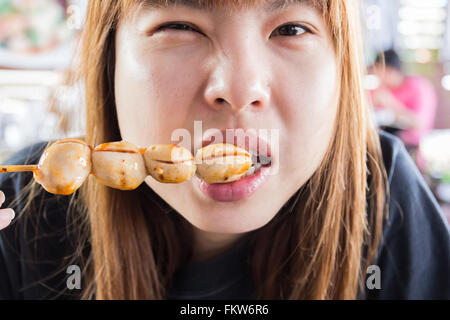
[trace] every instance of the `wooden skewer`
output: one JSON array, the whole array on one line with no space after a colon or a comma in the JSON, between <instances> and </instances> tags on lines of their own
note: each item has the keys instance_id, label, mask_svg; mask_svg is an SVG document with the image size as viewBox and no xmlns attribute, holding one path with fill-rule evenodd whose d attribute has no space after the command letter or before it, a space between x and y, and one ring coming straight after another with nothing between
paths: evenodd
<instances>
[{"instance_id":1,"label":"wooden skewer","mask_svg":"<svg viewBox=\"0 0 450 320\"><path fill-rule=\"evenodd\" d=\"M20 172L34 172L37 170L38 166L36 165L8 165L4 166L0 166L0 173Z\"/></svg>"}]
</instances>

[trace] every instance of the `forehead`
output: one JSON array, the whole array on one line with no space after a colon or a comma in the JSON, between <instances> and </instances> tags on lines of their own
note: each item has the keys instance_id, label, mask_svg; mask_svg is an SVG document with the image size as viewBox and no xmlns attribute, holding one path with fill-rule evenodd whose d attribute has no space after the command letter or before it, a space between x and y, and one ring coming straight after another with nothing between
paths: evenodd
<instances>
[{"instance_id":1,"label":"forehead","mask_svg":"<svg viewBox=\"0 0 450 320\"><path fill-rule=\"evenodd\" d=\"M133 4L149 8L164 8L178 6L185 6L199 10L212 10L218 8L228 8L235 9L250 8L260 6L262 6L268 10L278 10L297 4L312 6L322 11L323 7L323 2L327 0L130 0Z\"/></svg>"}]
</instances>

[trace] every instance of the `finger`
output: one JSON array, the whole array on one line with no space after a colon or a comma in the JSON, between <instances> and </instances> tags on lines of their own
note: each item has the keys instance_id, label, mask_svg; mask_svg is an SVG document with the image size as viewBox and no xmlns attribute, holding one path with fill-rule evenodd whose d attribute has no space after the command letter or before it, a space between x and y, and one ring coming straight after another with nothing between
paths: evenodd
<instances>
[{"instance_id":1,"label":"finger","mask_svg":"<svg viewBox=\"0 0 450 320\"><path fill-rule=\"evenodd\" d=\"M5 195L1 190L0 193L0 208L1 206L4 202L6 199Z\"/></svg>"},{"instance_id":2,"label":"finger","mask_svg":"<svg viewBox=\"0 0 450 320\"><path fill-rule=\"evenodd\" d=\"M13 209L7 208L9 209L4 209L0 210L0 230L8 226L11 222L15 215L15 213Z\"/></svg>"},{"instance_id":3,"label":"finger","mask_svg":"<svg viewBox=\"0 0 450 320\"><path fill-rule=\"evenodd\" d=\"M3 228L4 229L12 222L10 221L4 221L0 219L0 232Z\"/></svg>"}]
</instances>

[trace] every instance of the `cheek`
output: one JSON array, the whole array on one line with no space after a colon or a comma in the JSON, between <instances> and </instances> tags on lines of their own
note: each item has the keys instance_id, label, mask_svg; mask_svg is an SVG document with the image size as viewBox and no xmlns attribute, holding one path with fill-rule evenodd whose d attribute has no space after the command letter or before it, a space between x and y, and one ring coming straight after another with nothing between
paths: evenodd
<instances>
[{"instance_id":1,"label":"cheek","mask_svg":"<svg viewBox=\"0 0 450 320\"><path fill-rule=\"evenodd\" d=\"M288 79L280 90L283 101L278 105L283 106L281 111L286 127L286 136L281 138L285 141L282 147L289 156L285 158L289 167L302 167L296 172L304 177L309 177L318 166L330 142L337 111L336 72L336 64L333 51L313 55L305 56L298 60L293 69L286 69L284 78Z\"/></svg>"},{"instance_id":2,"label":"cheek","mask_svg":"<svg viewBox=\"0 0 450 320\"><path fill-rule=\"evenodd\" d=\"M284 100L280 105L284 106L282 110L285 116L286 122L291 129L315 130L326 120L330 118L330 113L335 112L336 84L336 63L333 51L329 49L320 50L317 48L306 54L301 54L296 58L296 62L285 68L282 77L286 80L278 83L283 83L279 91Z\"/></svg>"},{"instance_id":3,"label":"cheek","mask_svg":"<svg viewBox=\"0 0 450 320\"><path fill-rule=\"evenodd\" d=\"M198 80L193 76L200 73L195 67L197 65L189 61L177 59L159 54L147 54L141 50L134 50L129 47L125 46L117 51L115 78L115 92L117 111L122 138L127 139L141 145L147 145L164 141L169 142L171 134L176 128L185 128L189 120L190 106Z\"/></svg>"}]
</instances>

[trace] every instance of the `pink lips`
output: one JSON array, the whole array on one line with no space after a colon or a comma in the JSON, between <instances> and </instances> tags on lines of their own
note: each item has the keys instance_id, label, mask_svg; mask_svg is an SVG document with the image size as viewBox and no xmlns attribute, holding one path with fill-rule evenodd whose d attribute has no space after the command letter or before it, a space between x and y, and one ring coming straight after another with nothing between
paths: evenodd
<instances>
[{"instance_id":1,"label":"pink lips","mask_svg":"<svg viewBox=\"0 0 450 320\"><path fill-rule=\"evenodd\" d=\"M209 184L199 178L195 177L195 179L198 184L201 191L207 196L216 201L229 202L234 201L238 201L246 198L253 194L262 184L266 179L270 171L270 166L264 166L255 174L241 179L231 183L221 183Z\"/></svg>"},{"instance_id":2,"label":"pink lips","mask_svg":"<svg viewBox=\"0 0 450 320\"><path fill-rule=\"evenodd\" d=\"M271 165L265 165L258 170L255 174L240 179L231 183L219 183L209 184L195 176L194 179L200 190L208 197L216 201L228 202L241 200L246 198L253 194L266 180L269 175L271 169ZM254 134L251 131L245 132L243 130L229 131L227 138L225 129L220 132L224 138L220 141L202 140L202 146L204 147L212 143L216 143L220 142L233 144L245 149L254 155L260 154L264 156L271 156L270 145L265 141ZM226 139L231 136L231 141Z\"/></svg>"}]
</instances>

